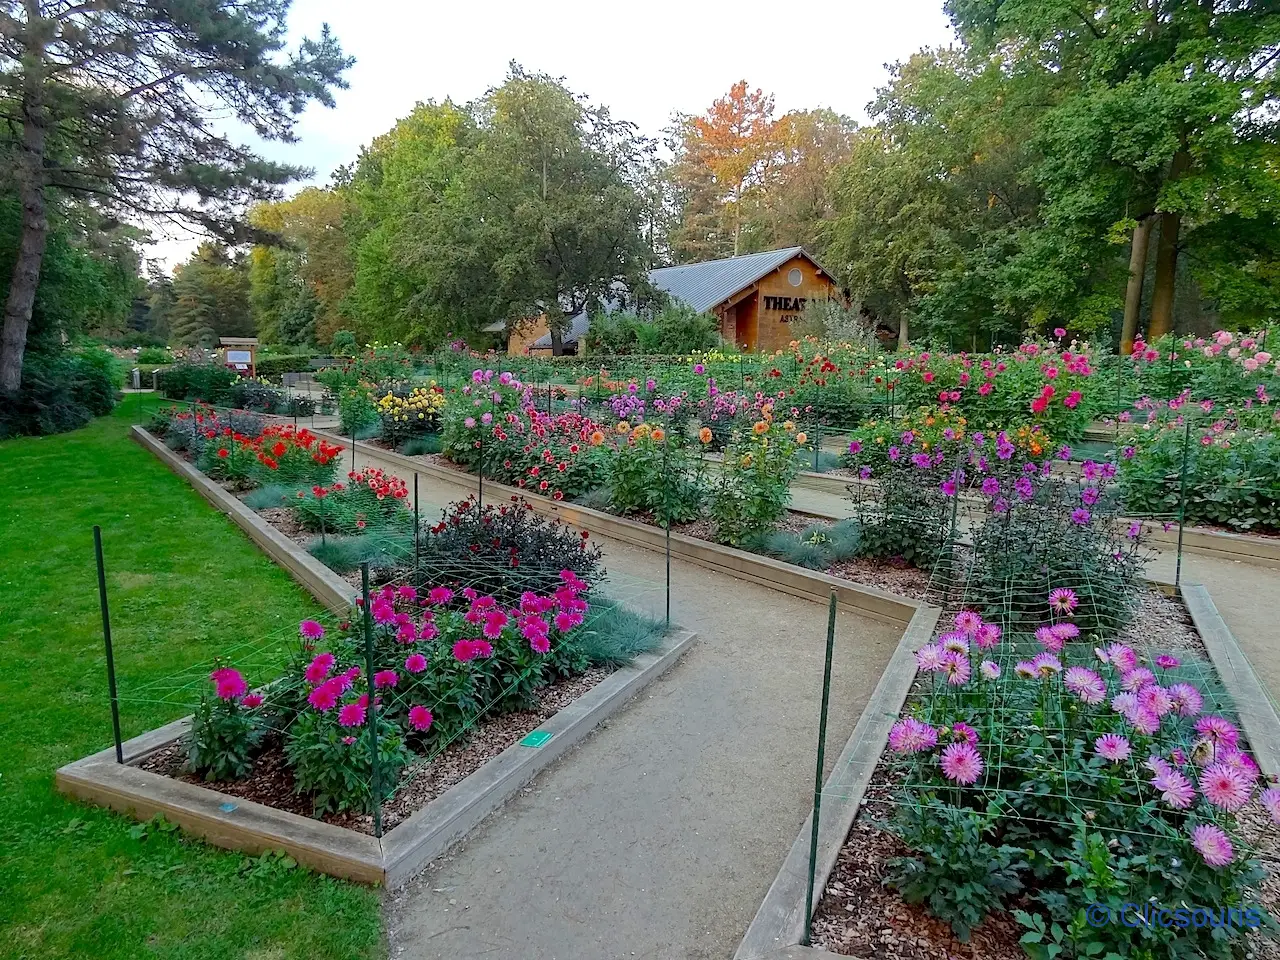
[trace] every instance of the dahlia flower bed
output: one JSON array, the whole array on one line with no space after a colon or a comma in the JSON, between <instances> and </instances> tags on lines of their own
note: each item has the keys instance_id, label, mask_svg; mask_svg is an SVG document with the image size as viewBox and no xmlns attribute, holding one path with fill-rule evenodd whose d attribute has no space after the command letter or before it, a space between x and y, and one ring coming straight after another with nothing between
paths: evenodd
<instances>
[{"instance_id":1,"label":"dahlia flower bed","mask_svg":"<svg viewBox=\"0 0 1280 960\"><path fill-rule=\"evenodd\" d=\"M586 583L565 569L551 594L524 593L515 604L504 604L471 588L385 586L373 593L369 613L372 632L372 671L363 629L364 611L357 608L349 621L327 627L314 620L301 621L297 644L281 677L249 677L232 662L220 663L209 675L189 732L180 744L147 758L142 765L156 772L213 785L219 791L368 831L373 804L383 804L389 827L467 775L608 674L588 657L583 626L590 609ZM372 759L375 740L380 774L375 788Z\"/></svg>"},{"instance_id":2,"label":"dahlia flower bed","mask_svg":"<svg viewBox=\"0 0 1280 960\"><path fill-rule=\"evenodd\" d=\"M1077 624L1080 601L1070 588L1056 588L1042 596L1041 623L1032 630L1007 630L962 607L917 654L917 678L884 755L815 921L815 945L863 956L937 956L940 951L978 957L1241 956L1258 945L1246 926L1122 923L1124 913L1142 909L1237 911L1270 929L1274 893L1264 891L1263 860L1275 862L1280 790L1263 779L1199 640L1187 626L1171 631L1139 623L1111 642ZM1115 922L1093 925L1090 903L1108 909Z\"/></svg>"}]
</instances>

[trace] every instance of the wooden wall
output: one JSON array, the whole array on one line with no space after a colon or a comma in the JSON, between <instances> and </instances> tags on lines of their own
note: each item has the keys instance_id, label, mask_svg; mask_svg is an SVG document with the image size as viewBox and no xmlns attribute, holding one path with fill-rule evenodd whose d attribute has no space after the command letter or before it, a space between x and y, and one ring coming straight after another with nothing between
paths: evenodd
<instances>
[{"instance_id":1,"label":"wooden wall","mask_svg":"<svg viewBox=\"0 0 1280 960\"><path fill-rule=\"evenodd\" d=\"M803 305L796 300L825 299L839 295L836 286L829 276L819 270L813 262L802 256L796 256L759 281L759 290L756 299L758 336L754 348L757 352L768 353L787 348L790 342L798 337L793 331L793 324L803 312ZM792 269L800 270L800 282L797 287L789 281Z\"/></svg>"}]
</instances>

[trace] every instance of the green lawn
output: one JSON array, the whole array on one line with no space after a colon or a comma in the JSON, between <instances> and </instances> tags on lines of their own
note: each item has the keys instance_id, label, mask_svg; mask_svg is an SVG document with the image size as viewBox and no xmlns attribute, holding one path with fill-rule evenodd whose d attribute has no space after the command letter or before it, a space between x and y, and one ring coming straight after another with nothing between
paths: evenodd
<instances>
[{"instance_id":1,"label":"green lawn","mask_svg":"<svg viewBox=\"0 0 1280 960\"><path fill-rule=\"evenodd\" d=\"M18 958L166 958L267 960L377 957L383 954L376 891L216 850L172 832L151 829L139 837L133 821L63 799L52 788L55 767L110 745L111 730L92 543L92 524L103 528L126 739L183 714L178 704L128 700L129 690L186 669L234 643L285 630L318 608L225 518L126 436L139 411L132 396L114 414L68 435L0 442L0 805L0 956Z\"/></svg>"}]
</instances>

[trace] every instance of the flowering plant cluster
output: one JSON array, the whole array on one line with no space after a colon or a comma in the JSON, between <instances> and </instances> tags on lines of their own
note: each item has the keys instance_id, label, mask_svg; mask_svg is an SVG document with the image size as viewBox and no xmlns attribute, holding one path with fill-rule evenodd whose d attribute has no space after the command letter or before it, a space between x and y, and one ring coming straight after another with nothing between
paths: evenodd
<instances>
[{"instance_id":1,"label":"flowering plant cluster","mask_svg":"<svg viewBox=\"0 0 1280 960\"><path fill-rule=\"evenodd\" d=\"M398 394L390 390L376 401L376 408L381 421L381 438L395 447L409 439L438 431L446 402L444 393L432 380L427 386L415 386L405 394Z\"/></svg>"},{"instance_id":2,"label":"flowering plant cluster","mask_svg":"<svg viewBox=\"0 0 1280 960\"><path fill-rule=\"evenodd\" d=\"M1024 422L1042 427L1055 438L1071 441L1079 438L1095 413L1097 402L1089 381L1097 373L1088 346L1060 345L1061 335L1051 342L1028 342L1009 352L997 351L987 356L922 352L885 359L885 373L896 380L895 400L911 407L934 405L942 407L958 406L972 422L989 422L1002 426Z\"/></svg>"},{"instance_id":3,"label":"flowering plant cluster","mask_svg":"<svg viewBox=\"0 0 1280 960\"><path fill-rule=\"evenodd\" d=\"M1125 377L1136 377L1140 391L1169 399L1186 390L1198 400L1210 399L1228 402L1248 400L1260 388L1273 387L1280 376L1280 351L1269 349L1264 335L1259 333L1236 333L1220 330L1211 337L1178 337L1167 335L1154 343L1136 340L1124 372Z\"/></svg>"},{"instance_id":4,"label":"flowering plant cluster","mask_svg":"<svg viewBox=\"0 0 1280 960\"><path fill-rule=\"evenodd\" d=\"M1280 789L1265 786L1239 732L1214 690L1200 685L1206 666L1181 651L1143 651L1084 632L1075 620L1080 601L1072 589L1057 588L1041 596L1041 624L1028 634L1014 633L966 608L917 654L919 695L889 732L889 756L902 775L898 813L892 826L912 852L895 863L892 881L911 901L924 902L963 937L990 911L1024 889L1031 908L1018 914L1031 931L1058 925L1060 953L1078 956L1172 955L1175 947L1208 956L1233 956L1230 931L1137 929L1119 924L1092 929L1083 914L1086 904L1150 901L1166 906L1205 904L1219 907L1257 905L1258 865L1252 861L1237 818L1253 802L1280 825ZM961 844L951 845L937 835L938 824L948 825ZM991 882L975 874L975 863L984 864Z\"/></svg>"},{"instance_id":5,"label":"flowering plant cluster","mask_svg":"<svg viewBox=\"0 0 1280 960\"><path fill-rule=\"evenodd\" d=\"M759 539L771 531L785 513L790 494L790 483L800 468L794 454L808 439L792 420L776 420L772 404L764 403L760 410L761 417L748 429L735 431L724 451L721 475L711 490L710 515L719 540L736 546Z\"/></svg>"},{"instance_id":6,"label":"flowering plant cluster","mask_svg":"<svg viewBox=\"0 0 1280 960\"><path fill-rule=\"evenodd\" d=\"M242 778L251 770L254 754L258 750L267 731L263 698L260 693L250 691L241 673L232 667L218 666L210 674L211 689L205 688L193 714L191 727L187 739L187 768L210 782Z\"/></svg>"},{"instance_id":7,"label":"flowering plant cluster","mask_svg":"<svg viewBox=\"0 0 1280 960\"><path fill-rule=\"evenodd\" d=\"M700 516L707 489L704 477L704 458L692 455L689 447L673 429L642 422L632 426L622 419L613 429L620 442L607 466L607 483L610 510L621 515L647 513L663 526L690 521ZM699 440L698 447L706 446Z\"/></svg>"},{"instance_id":8,"label":"flowering plant cluster","mask_svg":"<svg viewBox=\"0 0 1280 960\"><path fill-rule=\"evenodd\" d=\"M471 588L436 587L423 592L410 585L385 586L372 596L368 613L374 649L373 674L368 676L366 642L359 630L327 638L323 626L311 620L301 623L302 643L293 668L289 708L294 717L285 737L285 755L294 773L298 792L310 795L318 811L370 808L374 801L371 755L375 714L380 764L379 801L392 793L400 770L416 755L430 754L465 733L481 717L529 707L536 691L554 675L553 659L570 657L573 638L589 610L587 584L565 569L551 594L523 593L515 604L504 604Z\"/></svg>"},{"instance_id":9,"label":"flowering plant cluster","mask_svg":"<svg viewBox=\"0 0 1280 960\"><path fill-rule=\"evenodd\" d=\"M427 575L433 581L466 582L504 602L512 602L525 591L549 593L559 586L562 571L569 570L581 581L594 585L604 577L600 547L589 543L588 532L573 531L558 520L536 514L528 501L514 497L502 504L487 503L481 508L470 498L451 504L438 523L423 529L420 569L425 577L420 586L428 586Z\"/></svg>"},{"instance_id":10,"label":"flowering plant cluster","mask_svg":"<svg viewBox=\"0 0 1280 960\"><path fill-rule=\"evenodd\" d=\"M409 352L400 343L384 344L375 342L340 365L330 366L316 374L316 378L334 395L340 395L344 390L363 384L383 384L407 381L415 376L415 368Z\"/></svg>"},{"instance_id":11,"label":"flowering plant cluster","mask_svg":"<svg viewBox=\"0 0 1280 960\"><path fill-rule=\"evenodd\" d=\"M508 372L496 375L492 370L475 370L471 383L463 387L463 402L450 406L445 422L443 453L455 461L470 468L483 470L484 476L556 499L572 498L600 485L605 452L598 449L607 437L595 420L575 411L552 415L535 409L529 389Z\"/></svg>"},{"instance_id":12,"label":"flowering plant cluster","mask_svg":"<svg viewBox=\"0 0 1280 960\"><path fill-rule=\"evenodd\" d=\"M1164 417L1151 419L1126 432L1120 443L1118 463L1126 508L1135 515L1174 518L1181 514L1186 523L1222 526L1242 532L1280 532L1280 432L1266 392L1259 387L1256 403L1247 409L1219 408L1208 400L1197 404L1179 403L1177 398L1164 404Z\"/></svg>"},{"instance_id":13,"label":"flowering plant cluster","mask_svg":"<svg viewBox=\"0 0 1280 960\"><path fill-rule=\"evenodd\" d=\"M285 496L284 501L302 526L311 531L351 534L412 523L412 514L407 504L408 490L405 481L378 468L367 467L359 471L347 472L347 482L336 481L327 486L317 485L299 490L292 496Z\"/></svg>"}]
</instances>

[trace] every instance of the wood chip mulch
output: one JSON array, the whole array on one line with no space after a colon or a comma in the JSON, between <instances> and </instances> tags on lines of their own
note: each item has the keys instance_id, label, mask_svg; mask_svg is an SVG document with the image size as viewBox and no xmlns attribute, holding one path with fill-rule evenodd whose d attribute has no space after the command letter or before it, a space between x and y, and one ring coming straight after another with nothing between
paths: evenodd
<instances>
[{"instance_id":1,"label":"wood chip mulch","mask_svg":"<svg viewBox=\"0 0 1280 960\"><path fill-rule=\"evenodd\" d=\"M528 734L560 710L573 703L612 672L605 668L593 668L580 676L557 681L539 690L537 704L533 709L484 718L467 736L452 743L430 760L422 759L405 769L394 795L382 805L383 832L402 822ZM282 738L277 735L270 737L254 762L252 773L244 780L208 782L182 768L187 757L183 743L173 744L145 757L137 766L159 774L208 787L219 792L304 816L313 816L311 799L296 792L293 774L285 762ZM321 815L324 822L373 835L372 815L347 812Z\"/></svg>"}]
</instances>

